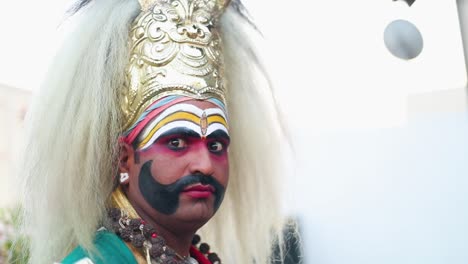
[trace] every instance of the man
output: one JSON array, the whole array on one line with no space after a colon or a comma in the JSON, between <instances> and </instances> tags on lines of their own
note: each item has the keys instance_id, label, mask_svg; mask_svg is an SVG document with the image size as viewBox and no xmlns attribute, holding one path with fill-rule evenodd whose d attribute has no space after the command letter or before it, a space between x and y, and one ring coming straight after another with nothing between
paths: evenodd
<instances>
[{"instance_id":1,"label":"man","mask_svg":"<svg viewBox=\"0 0 468 264\"><path fill-rule=\"evenodd\" d=\"M282 138L273 97L250 37L255 31L243 12L241 3L219 0L85 0L78 3L73 28L53 62L46 79L29 112L22 170L25 185L24 198L24 229L30 237L30 263L221 263L269 263L271 259L273 245L281 240L282 218L278 208L280 161Z\"/></svg>"}]
</instances>

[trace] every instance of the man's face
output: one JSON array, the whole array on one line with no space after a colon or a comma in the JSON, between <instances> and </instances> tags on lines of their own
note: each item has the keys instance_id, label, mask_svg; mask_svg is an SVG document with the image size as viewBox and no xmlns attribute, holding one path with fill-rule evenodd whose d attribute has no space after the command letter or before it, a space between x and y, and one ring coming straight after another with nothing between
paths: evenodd
<instances>
[{"instance_id":1,"label":"man's face","mask_svg":"<svg viewBox=\"0 0 468 264\"><path fill-rule=\"evenodd\" d=\"M229 167L227 150L229 143L229 137L226 118L222 110L216 105L207 101L191 100L171 106L154 118L140 133L133 147L133 152L129 151L127 164L130 177L126 190L128 197L139 214L144 218L148 217L159 224L166 225L174 224L178 221L202 225L212 217L222 201L228 182L228 173Z\"/></svg>"}]
</instances>

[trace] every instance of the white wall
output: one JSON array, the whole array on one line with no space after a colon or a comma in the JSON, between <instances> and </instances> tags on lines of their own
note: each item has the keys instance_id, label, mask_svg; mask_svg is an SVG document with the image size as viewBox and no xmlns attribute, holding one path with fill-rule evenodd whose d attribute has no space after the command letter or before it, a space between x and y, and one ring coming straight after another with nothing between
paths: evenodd
<instances>
[{"instance_id":1,"label":"white wall","mask_svg":"<svg viewBox=\"0 0 468 264\"><path fill-rule=\"evenodd\" d=\"M466 161L468 154L468 114L452 112L422 116L401 127L360 131L342 131L317 135L305 130L296 132L295 139L305 145L298 144L297 176L292 179L292 187L296 194L296 203L290 208L300 219L303 233L306 263L324 264L401 263L461 264L468 262L468 194L468 165Z\"/></svg>"}]
</instances>

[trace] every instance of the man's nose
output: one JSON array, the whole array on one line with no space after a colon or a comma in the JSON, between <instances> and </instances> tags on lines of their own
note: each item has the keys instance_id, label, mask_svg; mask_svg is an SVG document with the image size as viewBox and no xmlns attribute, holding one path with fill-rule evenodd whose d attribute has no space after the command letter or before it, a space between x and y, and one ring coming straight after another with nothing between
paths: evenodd
<instances>
[{"instance_id":1,"label":"man's nose","mask_svg":"<svg viewBox=\"0 0 468 264\"><path fill-rule=\"evenodd\" d=\"M212 175L214 172L214 166L210 151L208 150L206 146L202 146L204 147L200 147L198 151L194 152L194 154L192 160L190 164L190 173L194 174L199 173L201 173L207 175Z\"/></svg>"}]
</instances>

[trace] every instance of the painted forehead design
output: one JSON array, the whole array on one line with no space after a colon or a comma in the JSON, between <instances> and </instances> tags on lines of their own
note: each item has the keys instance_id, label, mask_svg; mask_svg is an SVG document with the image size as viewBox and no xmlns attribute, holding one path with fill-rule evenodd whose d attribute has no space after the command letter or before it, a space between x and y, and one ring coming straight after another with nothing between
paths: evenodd
<instances>
[{"instance_id":1,"label":"painted forehead design","mask_svg":"<svg viewBox=\"0 0 468 264\"><path fill-rule=\"evenodd\" d=\"M164 133L173 129L180 128L188 129L196 133L202 138L206 137L216 131L222 131L228 134L228 123L225 113L219 108L213 108L201 109L194 105L181 103L171 106L164 111L153 120L147 124L138 137L137 142L137 148L143 150L150 146L161 137Z\"/></svg>"}]
</instances>

